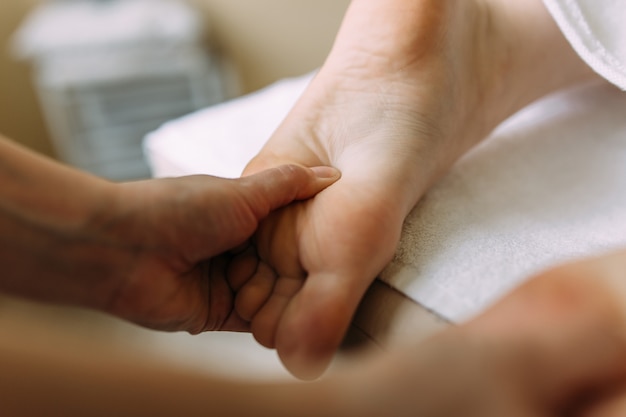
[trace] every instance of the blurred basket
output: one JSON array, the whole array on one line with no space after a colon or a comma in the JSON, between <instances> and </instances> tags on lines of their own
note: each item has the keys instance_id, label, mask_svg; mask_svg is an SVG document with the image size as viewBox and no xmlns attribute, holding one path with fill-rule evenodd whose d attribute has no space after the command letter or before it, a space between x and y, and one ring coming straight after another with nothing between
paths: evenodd
<instances>
[{"instance_id":1,"label":"blurred basket","mask_svg":"<svg viewBox=\"0 0 626 417\"><path fill-rule=\"evenodd\" d=\"M113 180L127 180L150 177L150 172L143 156L141 143L144 135L169 120L224 100L225 96L224 86L227 76L218 58L202 46L203 26L198 16L184 3L173 0L111 0L107 1L56 1L43 4L32 12L14 37L14 50L19 57L33 60L35 71L35 83L56 150L64 161L80 168Z\"/></svg>"}]
</instances>

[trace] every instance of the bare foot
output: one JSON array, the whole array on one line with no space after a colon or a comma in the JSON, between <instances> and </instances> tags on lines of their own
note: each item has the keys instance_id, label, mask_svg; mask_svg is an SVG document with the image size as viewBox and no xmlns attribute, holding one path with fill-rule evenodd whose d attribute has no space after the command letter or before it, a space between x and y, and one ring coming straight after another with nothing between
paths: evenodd
<instances>
[{"instance_id":1,"label":"bare foot","mask_svg":"<svg viewBox=\"0 0 626 417\"><path fill-rule=\"evenodd\" d=\"M404 219L426 190L458 157L490 132L500 121L538 95L518 86L512 95L503 93L510 76L515 78L516 61L510 56L512 41L501 35L507 24L493 24L495 9L506 20L509 10L477 1L431 0L412 1L354 0L328 60L294 109L257 157L247 167L245 175L289 161L309 166L332 165L342 171L342 179L309 201L290 205L262 223L256 239L256 252L243 255L230 274L231 285L241 289L235 304L240 315L250 321L254 337L265 346L276 348L286 367L299 377L312 378L323 372L340 342L367 287L393 257ZM537 3L552 31L559 35L539 0L528 0L536 6L526 16L536 20ZM251 259L258 255L260 264ZM544 85L542 91L555 87Z\"/></svg>"}]
</instances>

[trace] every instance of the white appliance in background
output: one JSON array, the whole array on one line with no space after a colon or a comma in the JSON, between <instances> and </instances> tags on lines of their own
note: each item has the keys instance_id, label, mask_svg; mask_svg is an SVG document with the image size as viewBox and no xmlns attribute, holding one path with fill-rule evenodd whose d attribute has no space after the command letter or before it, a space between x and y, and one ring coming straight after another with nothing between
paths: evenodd
<instances>
[{"instance_id":1,"label":"white appliance in background","mask_svg":"<svg viewBox=\"0 0 626 417\"><path fill-rule=\"evenodd\" d=\"M150 177L150 171L142 153L142 137L166 121L222 101L232 93L233 77L218 57L203 46L204 27L198 15L184 2L177 0L85 0L63 1L57 0L43 3L30 14L14 37L14 51L20 58L33 60L35 82L45 116L59 157L69 164L113 180L128 180Z\"/></svg>"}]
</instances>

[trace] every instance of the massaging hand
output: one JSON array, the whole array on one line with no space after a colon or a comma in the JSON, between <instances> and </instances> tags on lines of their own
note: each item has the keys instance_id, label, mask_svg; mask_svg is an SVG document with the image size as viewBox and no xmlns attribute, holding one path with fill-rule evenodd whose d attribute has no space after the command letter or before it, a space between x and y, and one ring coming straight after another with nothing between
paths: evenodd
<instances>
[{"instance_id":1,"label":"massaging hand","mask_svg":"<svg viewBox=\"0 0 626 417\"><path fill-rule=\"evenodd\" d=\"M212 330L248 330L248 324L233 311L233 292L225 278L225 271L230 257L229 252L245 243L255 231L259 222L273 210L293 201L310 198L336 180L339 175L336 170L329 168L315 168L311 170L300 166L290 165L262 172L257 175L237 180L229 180L205 176L147 181L121 185L114 208L116 216L110 216L106 232L110 237L109 244L127 252L127 258L108 306L108 312L148 327L164 330L184 330L194 333Z\"/></svg>"},{"instance_id":2,"label":"massaging hand","mask_svg":"<svg viewBox=\"0 0 626 417\"><path fill-rule=\"evenodd\" d=\"M308 168L295 165L280 166L243 179L229 180L206 176L199 176L116 184L82 173L36 155L0 137L0 263L3 267L0 283L0 291L51 302L79 305L103 310L139 324L160 330L186 330L193 333L210 330L247 330L249 325L232 312L233 292L225 279L225 268L231 252L245 244L255 231L259 222L272 211L293 201L310 198L339 178L338 170L326 167Z\"/></svg>"},{"instance_id":3,"label":"massaging hand","mask_svg":"<svg viewBox=\"0 0 626 417\"><path fill-rule=\"evenodd\" d=\"M235 304L240 315L251 322L252 333L263 345L276 348L286 367L301 377L315 377L326 367L367 287L393 256L405 217L427 189L459 156L489 133L499 122L526 103L587 73L546 12L540 0L526 0L523 5L496 0L488 2L436 0L354 0L330 56L296 106L257 157L247 167L245 175L289 161L309 166L323 164L340 168L343 179L311 201L291 205L263 222L256 239L257 253L249 250L239 258L240 267L232 269L231 280L241 290ZM544 41L551 45L550 59L542 58L540 66L548 73L556 68L566 68L556 80L526 63ZM528 31L529 26L542 28L540 35ZM511 95L504 94L504 86L512 86Z\"/></svg>"},{"instance_id":4,"label":"massaging hand","mask_svg":"<svg viewBox=\"0 0 626 417\"><path fill-rule=\"evenodd\" d=\"M344 381L361 381L354 389L366 385L371 390L358 397L365 401L364 410L354 415L374 415L449 417L621 417L626 415L626 250L612 254L564 265L541 274L513 292L483 314L466 324L453 328L416 347L399 349L378 359L378 370L372 375L362 369L356 370Z\"/></svg>"}]
</instances>

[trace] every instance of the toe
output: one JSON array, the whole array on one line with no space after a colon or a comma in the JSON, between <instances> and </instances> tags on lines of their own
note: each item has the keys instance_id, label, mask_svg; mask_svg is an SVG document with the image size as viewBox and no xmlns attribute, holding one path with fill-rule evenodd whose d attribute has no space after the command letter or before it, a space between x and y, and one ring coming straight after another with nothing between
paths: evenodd
<instances>
[{"instance_id":1,"label":"toe","mask_svg":"<svg viewBox=\"0 0 626 417\"><path fill-rule=\"evenodd\" d=\"M276 336L276 348L283 363L289 371L299 378L306 379L313 379L319 377L328 367L343 339L358 305L368 286L368 281L363 279L350 281L345 277L339 277L334 275L322 276L310 276L305 286L292 301L284 313L284 317L281 321Z\"/></svg>"},{"instance_id":2,"label":"toe","mask_svg":"<svg viewBox=\"0 0 626 417\"><path fill-rule=\"evenodd\" d=\"M302 288L303 280L299 278L279 277L274 286L272 293L267 301L251 321L251 330L256 340L262 345L269 348L276 348L276 334L279 323L283 316L291 300L298 292Z\"/></svg>"}]
</instances>

